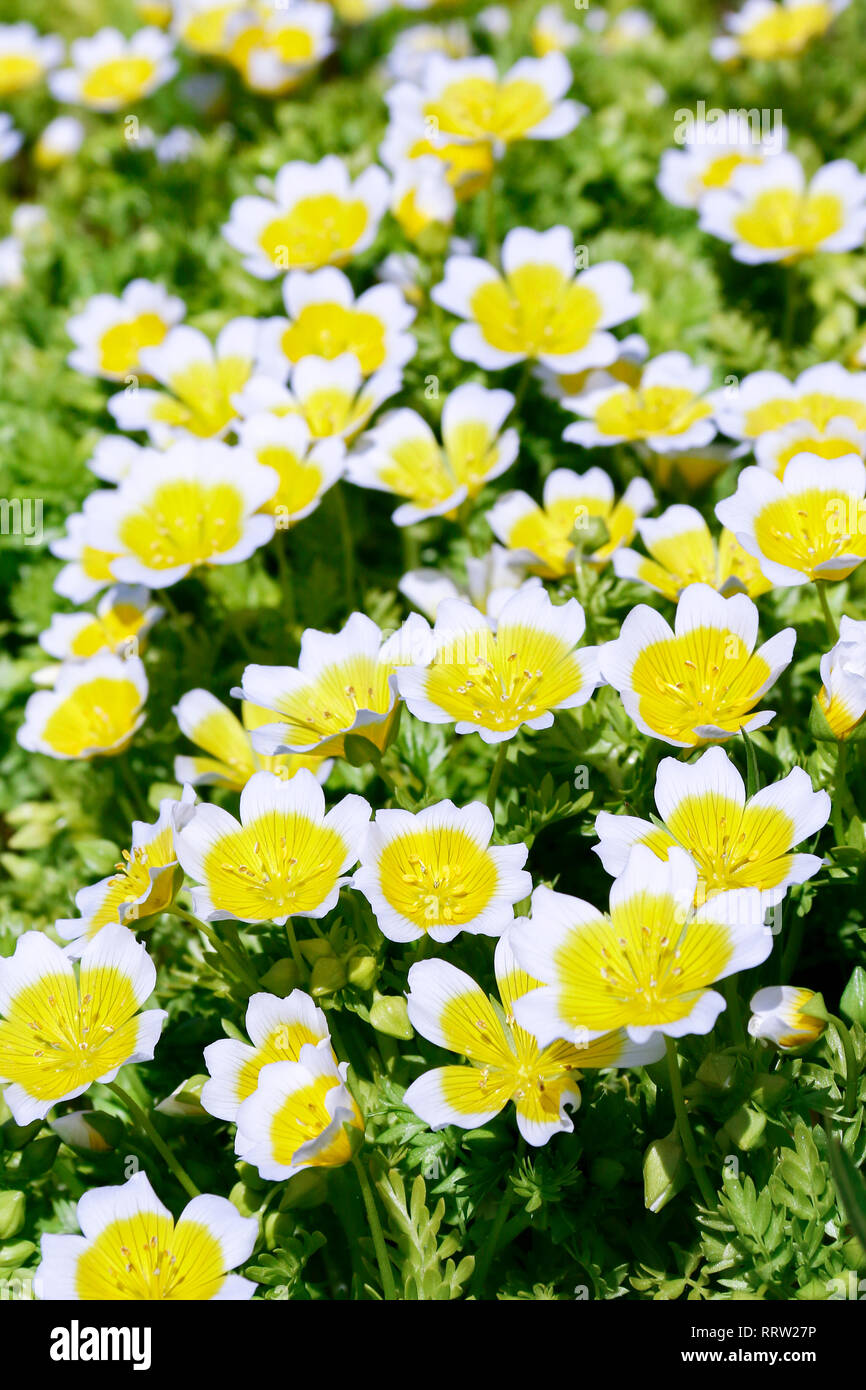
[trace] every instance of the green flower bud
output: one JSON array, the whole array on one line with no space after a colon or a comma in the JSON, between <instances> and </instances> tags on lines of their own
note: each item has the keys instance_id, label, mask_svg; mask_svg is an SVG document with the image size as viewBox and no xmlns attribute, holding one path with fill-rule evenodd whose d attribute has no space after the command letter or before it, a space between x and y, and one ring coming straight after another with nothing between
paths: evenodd
<instances>
[{"instance_id":1,"label":"green flower bud","mask_svg":"<svg viewBox=\"0 0 866 1390\"><path fill-rule=\"evenodd\" d=\"M645 1151L643 1162L644 1193L645 1207L656 1214L675 1196L686 1180L686 1167L683 1150L675 1131L665 1138L653 1141Z\"/></svg>"},{"instance_id":2,"label":"green flower bud","mask_svg":"<svg viewBox=\"0 0 866 1390\"><path fill-rule=\"evenodd\" d=\"M764 1132L766 1125L766 1115L743 1104L726 1122L722 1129L741 1150L747 1151L760 1147L764 1142Z\"/></svg>"},{"instance_id":3,"label":"green flower bud","mask_svg":"<svg viewBox=\"0 0 866 1390\"><path fill-rule=\"evenodd\" d=\"M256 1191L266 1191L270 1185L268 1181L261 1178L257 1169L252 1165L240 1159L235 1165L235 1169L241 1181L248 1187Z\"/></svg>"},{"instance_id":4,"label":"green flower bud","mask_svg":"<svg viewBox=\"0 0 866 1390\"><path fill-rule=\"evenodd\" d=\"M734 1082L737 1069L737 1062L735 1057L729 1054L713 1052L705 1057L698 1068L696 1074L696 1079L706 1087L711 1090L722 1092L730 1089Z\"/></svg>"},{"instance_id":5,"label":"green flower bud","mask_svg":"<svg viewBox=\"0 0 866 1390\"><path fill-rule=\"evenodd\" d=\"M318 960L324 957L334 957L335 953L329 941L318 937L298 943L301 954L308 963L312 965Z\"/></svg>"},{"instance_id":6,"label":"green flower bud","mask_svg":"<svg viewBox=\"0 0 866 1390\"><path fill-rule=\"evenodd\" d=\"M310 991L313 997L317 998L333 994L339 991L346 983L346 972L343 962L334 956L323 956L314 963L312 971Z\"/></svg>"},{"instance_id":7,"label":"green flower bud","mask_svg":"<svg viewBox=\"0 0 866 1390\"><path fill-rule=\"evenodd\" d=\"M301 984L300 972L291 958L285 957L278 960L259 978L259 982L263 989L281 998L288 996L293 990Z\"/></svg>"},{"instance_id":8,"label":"green flower bud","mask_svg":"<svg viewBox=\"0 0 866 1390\"><path fill-rule=\"evenodd\" d=\"M766 1110L772 1110L778 1106L790 1089L790 1083L788 1079L779 1073L763 1073L756 1077L749 1094L751 1099Z\"/></svg>"},{"instance_id":9,"label":"green flower bud","mask_svg":"<svg viewBox=\"0 0 866 1390\"><path fill-rule=\"evenodd\" d=\"M254 1216L264 1203L266 1196L266 1191L252 1189L240 1180L230 1190L229 1199L243 1217Z\"/></svg>"},{"instance_id":10,"label":"green flower bud","mask_svg":"<svg viewBox=\"0 0 866 1390\"><path fill-rule=\"evenodd\" d=\"M200 1121L207 1121L212 1118L201 1105L201 1092L209 1077L205 1074L197 1074L182 1083L167 1097L156 1105L155 1109L159 1112L176 1118Z\"/></svg>"},{"instance_id":11,"label":"green flower bud","mask_svg":"<svg viewBox=\"0 0 866 1390\"><path fill-rule=\"evenodd\" d=\"M404 997L379 995L370 1010L369 1020L374 1029L389 1036L402 1040L409 1040L415 1035L408 1016L407 1004Z\"/></svg>"},{"instance_id":12,"label":"green flower bud","mask_svg":"<svg viewBox=\"0 0 866 1390\"><path fill-rule=\"evenodd\" d=\"M379 966L375 957L371 955L359 955L351 958L346 964L348 982L355 987L363 991L372 989L379 975Z\"/></svg>"},{"instance_id":13,"label":"green flower bud","mask_svg":"<svg viewBox=\"0 0 866 1390\"><path fill-rule=\"evenodd\" d=\"M5 1191L0 1194L0 1240L5 1240L18 1234L23 1225L26 1211L26 1201L25 1194L20 1191Z\"/></svg>"},{"instance_id":14,"label":"green flower bud","mask_svg":"<svg viewBox=\"0 0 866 1390\"><path fill-rule=\"evenodd\" d=\"M14 1268L26 1262L37 1248L33 1242L24 1239L5 1241L0 1244L0 1268Z\"/></svg>"},{"instance_id":15,"label":"green flower bud","mask_svg":"<svg viewBox=\"0 0 866 1390\"><path fill-rule=\"evenodd\" d=\"M286 1212L297 1209L305 1209L313 1207L326 1201L328 1193L328 1175L326 1170L312 1167L298 1173L287 1182L284 1194L279 1205L279 1211Z\"/></svg>"},{"instance_id":16,"label":"green flower bud","mask_svg":"<svg viewBox=\"0 0 866 1390\"><path fill-rule=\"evenodd\" d=\"M866 971L863 967L858 965L854 969L841 997L840 1010L850 1021L866 1026Z\"/></svg>"},{"instance_id":17,"label":"green flower bud","mask_svg":"<svg viewBox=\"0 0 866 1390\"><path fill-rule=\"evenodd\" d=\"M263 1228L264 1237L266 1245L271 1250L280 1247L282 1241L290 1238L294 1233L297 1224L294 1217L280 1212L269 1212L265 1218Z\"/></svg>"}]
</instances>

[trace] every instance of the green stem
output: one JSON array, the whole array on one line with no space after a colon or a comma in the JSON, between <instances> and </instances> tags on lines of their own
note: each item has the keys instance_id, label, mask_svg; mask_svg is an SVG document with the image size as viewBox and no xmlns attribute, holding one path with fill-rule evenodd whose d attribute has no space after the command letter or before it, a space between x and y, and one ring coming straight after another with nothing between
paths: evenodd
<instances>
[{"instance_id":1,"label":"green stem","mask_svg":"<svg viewBox=\"0 0 866 1390\"><path fill-rule=\"evenodd\" d=\"M125 1106L132 1120L141 1130L165 1162L180 1184L191 1198L200 1196L199 1190L158 1133L147 1114L117 1082L108 1082L107 1087Z\"/></svg>"},{"instance_id":2,"label":"green stem","mask_svg":"<svg viewBox=\"0 0 866 1390\"><path fill-rule=\"evenodd\" d=\"M842 1045L845 1062L845 1086L843 1108L843 1113L849 1117L854 1115L857 1099L859 1075L859 1069L850 1032L841 1019L834 1015L828 1014L829 1021L837 1031Z\"/></svg>"},{"instance_id":3,"label":"green stem","mask_svg":"<svg viewBox=\"0 0 866 1390\"><path fill-rule=\"evenodd\" d=\"M486 799L488 808L495 816L495 802L504 766L507 758L508 748L508 740L500 743L495 762L492 770Z\"/></svg>"},{"instance_id":4,"label":"green stem","mask_svg":"<svg viewBox=\"0 0 866 1390\"><path fill-rule=\"evenodd\" d=\"M356 572L354 540L341 482L339 482L331 489L335 502L335 507L343 557L344 585L347 607L350 612L355 610Z\"/></svg>"},{"instance_id":5,"label":"green stem","mask_svg":"<svg viewBox=\"0 0 866 1390\"><path fill-rule=\"evenodd\" d=\"M498 1246L513 1202L514 1192L513 1183L509 1181L506 1194L499 1204L498 1212L489 1236L483 1246L481 1256L476 1269L475 1280L481 1299L485 1294L490 1268ZM518 1165L525 1151L525 1141L521 1135L516 1155Z\"/></svg>"},{"instance_id":6,"label":"green stem","mask_svg":"<svg viewBox=\"0 0 866 1390\"><path fill-rule=\"evenodd\" d=\"M842 816L846 793L847 743L843 740L838 740L832 799L832 826L837 846L844 844L845 835Z\"/></svg>"},{"instance_id":7,"label":"green stem","mask_svg":"<svg viewBox=\"0 0 866 1390\"><path fill-rule=\"evenodd\" d=\"M494 171L491 175L485 194L486 251L487 258L494 266L498 265L498 256L497 252L498 244L496 206L496 180Z\"/></svg>"},{"instance_id":8,"label":"green stem","mask_svg":"<svg viewBox=\"0 0 866 1390\"><path fill-rule=\"evenodd\" d=\"M521 374L515 394L514 404L511 412L514 419L518 417L532 374L533 359L527 357L523 364Z\"/></svg>"},{"instance_id":9,"label":"green stem","mask_svg":"<svg viewBox=\"0 0 866 1390\"><path fill-rule=\"evenodd\" d=\"M226 943L222 942L212 927L175 903L171 908L166 909L170 915L178 916L202 933L212 947L225 968L229 980L236 983L239 979L244 986L258 989L258 980L254 973L248 957L238 953Z\"/></svg>"},{"instance_id":10,"label":"green stem","mask_svg":"<svg viewBox=\"0 0 866 1390\"><path fill-rule=\"evenodd\" d=\"M302 979L306 976L306 970L303 959L300 952L292 918L290 917L286 919L285 927L285 931L291 954L294 963Z\"/></svg>"},{"instance_id":11,"label":"green stem","mask_svg":"<svg viewBox=\"0 0 866 1390\"><path fill-rule=\"evenodd\" d=\"M390 1259L385 1241L382 1227L371 1186L363 1164L356 1153L351 1160L356 1172L364 1203L368 1224L373 1241L385 1301L397 1301L397 1296Z\"/></svg>"},{"instance_id":12,"label":"green stem","mask_svg":"<svg viewBox=\"0 0 866 1390\"><path fill-rule=\"evenodd\" d=\"M284 617L287 629L291 629L294 624L296 616L295 601L295 593L290 564L287 552L288 544L288 529L278 530L275 536L275 546L278 575L282 599Z\"/></svg>"},{"instance_id":13,"label":"green stem","mask_svg":"<svg viewBox=\"0 0 866 1390\"><path fill-rule=\"evenodd\" d=\"M722 991L726 1000L731 1040L735 1047L746 1042L746 1035L743 1020L736 977L731 975L721 982Z\"/></svg>"},{"instance_id":14,"label":"green stem","mask_svg":"<svg viewBox=\"0 0 866 1390\"><path fill-rule=\"evenodd\" d=\"M676 1044L670 1037L665 1035L665 1044L671 1088L679 1135L690 1166L701 1193L704 1205L711 1210L716 1206L716 1200L698 1152L688 1114L680 1076Z\"/></svg>"},{"instance_id":15,"label":"green stem","mask_svg":"<svg viewBox=\"0 0 866 1390\"><path fill-rule=\"evenodd\" d=\"M835 645L839 636L837 624L831 612L826 592L826 581L814 580L823 614L828 637L831 645Z\"/></svg>"},{"instance_id":16,"label":"green stem","mask_svg":"<svg viewBox=\"0 0 866 1390\"><path fill-rule=\"evenodd\" d=\"M785 295L782 340L783 346L787 353L793 343L796 318L799 296L799 279L798 272L789 266L786 270L785 279Z\"/></svg>"}]
</instances>

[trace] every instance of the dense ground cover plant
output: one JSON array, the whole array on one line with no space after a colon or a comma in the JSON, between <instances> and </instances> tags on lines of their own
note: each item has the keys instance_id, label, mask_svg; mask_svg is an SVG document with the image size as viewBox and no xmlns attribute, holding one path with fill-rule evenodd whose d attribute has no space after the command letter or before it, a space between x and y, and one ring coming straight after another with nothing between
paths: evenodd
<instances>
[{"instance_id":1,"label":"dense ground cover plant","mask_svg":"<svg viewBox=\"0 0 866 1390\"><path fill-rule=\"evenodd\" d=\"M861 322L866 217L865 28L861 4L749 1L738 14L689 0L623 5L391 6L381 0L26 2L0 28L0 443L4 654L0 663L0 1280L4 1296L97 1299L819 1299L855 1296L866 1273L864 869L866 666L866 333Z\"/></svg>"}]
</instances>

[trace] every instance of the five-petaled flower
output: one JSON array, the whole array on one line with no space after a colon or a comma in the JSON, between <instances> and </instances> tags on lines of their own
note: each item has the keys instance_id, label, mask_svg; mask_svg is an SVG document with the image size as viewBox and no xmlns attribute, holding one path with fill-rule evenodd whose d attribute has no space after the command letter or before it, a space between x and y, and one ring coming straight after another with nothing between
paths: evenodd
<instances>
[{"instance_id":1,"label":"five-petaled flower","mask_svg":"<svg viewBox=\"0 0 866 1390\"><path fill-rule=\"evenodd\" d=\"M502 1008L488 997L470 976L445 960L422 961L409 968L408 1013L415 1030L435 1044L466 1058L471 1065L447 1065L429 1070L412 1083L404 1094L404 1103L434 1129L453 1124L468 1130L486 1124L513 1100L519 1132L531 1145L542 1146L556 1133L574 1129L568 1110L580 1106L579 1081L584 1070L646 1065L658 1059L663 1051L660 1036L636 1044L620 1028L594 1039L581 1037L575 1042L555 1040L544 1046L515 1017L520 1001L540 984L517 963L507 934L497 942L493 963Z\"/></svg>"}]
</instances>

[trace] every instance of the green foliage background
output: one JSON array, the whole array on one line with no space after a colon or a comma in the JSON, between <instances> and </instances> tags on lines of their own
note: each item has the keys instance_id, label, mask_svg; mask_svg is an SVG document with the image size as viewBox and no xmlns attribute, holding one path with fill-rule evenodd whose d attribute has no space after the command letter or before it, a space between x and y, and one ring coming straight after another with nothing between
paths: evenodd
<instances>
[{"instance_id":1,"label":"green foliage background","mask_svg":"<svg viewBox=\"0 0 866 1390\"><path fill-rule=\"evenodd\" d=\"M170 593L181 616L159 623L148 651L149 714L122 778L114 761L67 765L25 753L14 741L35 670L46 662L36 640L62 602L51 590L59 566L46 547L97 483L84 465L100 435L111 430L106 385L69 370L64 322L96 291L118 292L136 275L158 280L187 301L189 322L213 334L232 316L280 312L279 284L250 278L219 233L232 201L288 160L343 153L354 171L374 160L385 126L383 57L397 32L418 17L398 11L347 35L320 75L287 100L254 97L227 70L220 106L203 118L184 97L183 78L213 67L185 54L181 76L141 107L140 119L161 134L179 122L200 129L205 142L189 163L166 165L125 137L122 117L89 117L85 150L54 174L38 175L26 153L0 169L0 237L19 202L40 202L49 220L29 245L24 286L0 291L0 496L43 499L45 544L0 536L0 954L11 954L18 934L71 914L74 892L113 870L135 817L152 820L160 797L171 793L173 756L184 749L170 709L185 689L203 684L225 701L247 662L294 663L303 627L338 628L353 603L387 626L406 612L395 586L404 568L422 561L462 567L467 543L442 522L427 522L405 538L390 524L390 500L344 486L356 546L353 574L332 497L291 535L294 613L288 613L272 553L183 583ZM833 1033L808 1059L783 1061L733 1049L725 1014L711 1038L687 1040L683 1050L701 1147L723 1195L718 1213L700 1215L674 1146L672 1103L661 1072L586 1077L574 1132L527 1156L508 1112L482 1131L430 1133L401 1103L404 1086L441 1054L420 1039L400 1040L371 1026L372 991L347 983L320 993L365 1095L401 1293L410 1299L495 1294L502 1298L815 1298L866 1261L835 1188L822 1112L838 1110L843 1062ZM676 347L713 366L716 382L764 367L793 373L818 360L850 360L866 295L865 254L816 258L795 274L794 334L784 342L786 270L744 267L698 229L695 214L668 206L653 185L661 152L673 143L675 112L703 99L708 106L778 108L808 169L844 155L866 169L866 26L858 3L797 62L724 71L707 56L721 9L697 0L657 0L657 34L639 47L601 61L590 41L573 49L574 93L592 112L567 139L515 147L502 164L497 202L498 231L566 222L592 258L624 260L647 299L637 327L655 352ZM667 750L637 734L609 689L544 734L523 736L505 774L506 838L529 842L532 877L602 905L610 883L590 850L599 809L649 811L655 766ZM351 1171L275 1188L235 1162L226 1126L157 1116L159 1127L200 1185L267 1214L250 1271L267 1298L361 1297L376 1281ZM823 991L832 1009L863 952L864 824L849 804L840 835L825 831L819 849L832 855L818 882L790 892L774 956L740 990L789 978ZM202 1047L243 1024L243 999L230 995L176 921L158 918L146 932L170 1020L154 1061L129 1081L140 1102L154 1103L202 1068ZM74 1201L89 1186L122 1180L124 1155L138 1151L129 1132L106 1155L73 1154L44 1126L24 1135L6 1120L0 1186L27 1192L26 1216L1 1232L0 1276L34 1268L40 1232L75 1228ZM807 732L820 654L828 645L819 606L808 590L785 590L761 599L763 637L792 622L799 634L794 663L774 692L777 720L754 740L763 781L805 764L817 785L832 785L832 749ZM472 738L449 760L444 732L404 718L398 747L411 793L463 802L485 792L491 752ZM606 466L624 484L637 458L577 452L560 441L568 417L532 387L522 408L520 460L506 482L535 494L553 466ZM406 950L382 941L362 900L347 894L329 924L332 984L358 956L376 955L379 994L405 990ZM434 419L445 393L476 371L450 356L448 317L425 307L414 328L419 345L400 398ZM137 27L128 5L108 0L7 0L6 15L72 37L108 23ZM598 640L614 637L631 605L654 597L605 573L587 600ZM474 36L506 65L527 52L534 0L519 0L505 40ZM45 90L9 105L30 143L57 109ZM375 244L348 272L359 289L388 250L408 248L387 218ZM448 956L492 987L489 942L460 937ZM371 770L341 764L327 790L361 789L379 806L388 794ZM735 486L733 464L703 493L661 495L710 509ZM832 592L835 609L863 617L864 571ZM490 1238L505 1193L509 1206L491 1268L472 1264ZM861 1109L842 1137L856 1168L866 1152ZM457 232L484 238L479 199L460 209ZM275 930L256 939L263 974L285 950ZM854 806L866 806L861 742L849 773ZM160 1193L179 1210L182 1194L141 1150ZM477 550L489 544L482 497L470 533ZM588 791L574 790L574 768L589 766ZM427 377L439 378L439 402L424 397ZM91 1098L109 1114L115 1102L95 1087Z\"/></svg>"}]
</instances>

